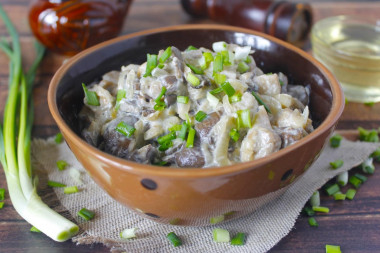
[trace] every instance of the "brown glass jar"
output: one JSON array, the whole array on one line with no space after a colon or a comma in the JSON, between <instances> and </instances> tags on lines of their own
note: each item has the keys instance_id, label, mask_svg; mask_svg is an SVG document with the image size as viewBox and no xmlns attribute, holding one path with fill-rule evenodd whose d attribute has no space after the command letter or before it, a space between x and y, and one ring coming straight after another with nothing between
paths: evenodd
<instances>
[{"instance_id":1,"label":"brown glass jar","mask_svg":"<svg viewBox=\"0 0 380 253\"><path fill-rule=\"evenodd\" d=\"M312 10L310 5L302 3L293 3L282 1L254 0L180 0L185 11L191 15L201 17L207 16L216 21L226 23L231 25L243 27L266 33L291 43L297 46L302 47L308 38L312 24Z\"/></svg>"},{"instance_id":2,"label":"brown glass jar","mask_svg":"<svg viewBox=\"0 0 380 253\"><path fill-rule=\"evenodd\" d=\"M52 51L67 55L73 55L84 49L111 38L117 36L121 31L124 19L127 13L132 0L32 0L29 12L29 21L32 31L39 41Z\"/></svg>"}]
</instances>

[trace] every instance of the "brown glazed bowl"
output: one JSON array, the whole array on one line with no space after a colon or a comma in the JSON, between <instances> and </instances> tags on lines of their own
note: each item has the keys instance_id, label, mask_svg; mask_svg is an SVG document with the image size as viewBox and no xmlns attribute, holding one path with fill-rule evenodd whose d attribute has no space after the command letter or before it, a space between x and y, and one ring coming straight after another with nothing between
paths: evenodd
<instances>
[{"instance_id":1,"label":"brown glazed bowl","mask_svg":"<svg viewBox=\"0 0 380 253\"><path fill-rule=\"evenodd\" d=\"M214 25L182 25L139 32L120 37L97 45L78 54L63 65L54 76L50 84L48 95L49 108L65 139L72 151L97 184L101 187L113 198L144 217L163 223L201 226L210 224L210 218L225 215L225 220L240 217L252 212L269 201L282 194L288 186L304 173L318 156L328 137L335 127L344 107L344 97L340 86L332 74L321 64L307 53L289 44L264 34L245 29L230 26ZM176 46L182 51L190 45L211 48L213 41L223 41L251 46L257 51L253 54L257 64L265 73L281 71L287 75L292 83L311 86L310 111L316 130L298 142L267 157L252 161L223 167L183 169L145 165L122 159L103 152L85 142L79 134L78 114L83 105L82 83L90 83L99 78L105 73L112 70L119 70L122 65L133 63L141 64L145 61L147 53L154 53L169 46Z\"/></svg>"}]
</instances>

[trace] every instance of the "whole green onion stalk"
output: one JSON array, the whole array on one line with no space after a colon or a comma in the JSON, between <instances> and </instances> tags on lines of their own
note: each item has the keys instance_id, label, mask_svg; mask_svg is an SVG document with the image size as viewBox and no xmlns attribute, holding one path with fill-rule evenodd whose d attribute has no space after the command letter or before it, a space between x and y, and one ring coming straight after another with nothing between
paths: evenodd
<instances>
[{"instance_id":1,"label":"whole green onion stalk","mask_svg":"<svg viewBox=\"0 0 380 253\"><path fill-rule=\"evenodd\" d=\"M13 205L17 212L30 224L56 241L64 241L70 238L78 232L78 226L60 215L48 207L40 198L37 193L35 184L32 175L32 171L30 159L31 134L33 119L32 85L37 68L42 59L45 50L41 45L37 44L36 48L37 52L37 56L30 70L25 75L22 69L22 65L21 48L17 31L0 4L0 15L11 37L11 45L4 39L0 41L0 47L10 59L9 89L8 96L4 112L3 127L0 123L0 159L7 181L9 194Z\"/></svg>"}]
</instances>

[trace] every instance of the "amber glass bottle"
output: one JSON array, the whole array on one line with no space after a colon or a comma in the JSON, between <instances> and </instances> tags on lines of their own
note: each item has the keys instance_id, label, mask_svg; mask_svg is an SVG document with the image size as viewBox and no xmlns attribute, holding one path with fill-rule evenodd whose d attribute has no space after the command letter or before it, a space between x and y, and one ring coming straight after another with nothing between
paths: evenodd
<instances>
[{"instance_id":1,"label":"amber glass bottle","mask_svg":"<svg viewBox=\"0 0 380 253\"><path fill-rule=\"evenodd\" d=\"M29 23L34 34L42 44L51 50L62 54L73 55L88 47L116 36L121 32L124 19L127 13L132 0L33 0L30 5L29 18Z\"/></svg>"},{"instance_id":2,"label":"amber glass bottle","mask_svg":"<svg viewBox=\"0 0 380 253\"><path fill-rule=\"evenodd\" d=\"M297 46L302 47L305 42L308 38L312 23L312 11L310 5L301 3L292 3L284 1L252 0L181 0L181 4L186 12L194 16L206 17L207 16L216 21L247 28L263 32L289 42Z\"/></svg>"}]
</instances>

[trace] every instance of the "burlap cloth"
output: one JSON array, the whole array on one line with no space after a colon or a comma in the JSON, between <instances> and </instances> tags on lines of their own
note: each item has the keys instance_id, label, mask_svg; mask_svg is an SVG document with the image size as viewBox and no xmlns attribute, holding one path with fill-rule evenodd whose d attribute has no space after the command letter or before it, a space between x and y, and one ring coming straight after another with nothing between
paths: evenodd
<instances>
[{"instance_id":1,"label":"burlap cloth","mask_svg":"<svg viewBox=\"0 0 380 253\"><path fill-rule=\"evenodd\" d=\"M65 143L57 145L52 138L46 140L38 139L34 140L32 146L32 153L34 161L47 172L49 180L57 181L70 185L77 185L80 189L80 193L65 195L62 188L53 188L61 204L56 209L61 212L64 207L81 228L80 234L73 238L74 242L81 244L103 243L115 252L221 252L265 252L269 250L285 236L290 232L303 207L314 191L318 189L338 174L362 163L380 144L355 142L343 140L339 148L334 149L326 145L318 160L307 171L304 175L286 190L284 194L276 199L274 198L266 205L248 216L221 224L207 227L184 227L158 224L150 220L140 217L112 199L99 187L90 178ZM245 246L232 246L227 243L217 243L213 241L212 232L214 227L226 228L233 235L240 231L247 234ZM96 218L90 221L85 221L76 214L83 206L96 212ZM123 229L137 227L137 239L120 239L119 234ZM173 231L182 239L183 245L179 247L173 247L166 238L166 234ZM81 184L75 183L70 175L70 169L74 169L81 171ZM338 159L344 160L344 165L335 171L329 168L329 163ZM56 160L66 160L69 165L65 171L59 171L56 167Z\"/></svg>"}]
</instances>

